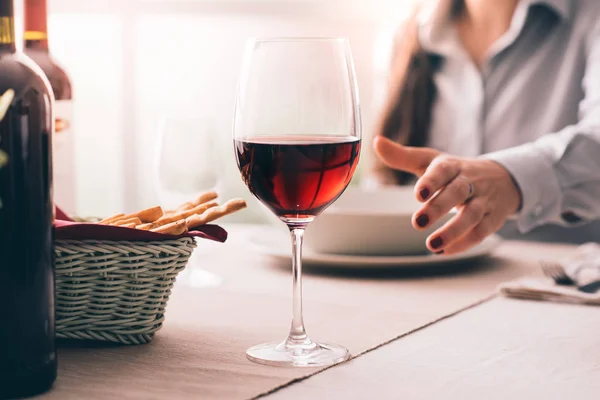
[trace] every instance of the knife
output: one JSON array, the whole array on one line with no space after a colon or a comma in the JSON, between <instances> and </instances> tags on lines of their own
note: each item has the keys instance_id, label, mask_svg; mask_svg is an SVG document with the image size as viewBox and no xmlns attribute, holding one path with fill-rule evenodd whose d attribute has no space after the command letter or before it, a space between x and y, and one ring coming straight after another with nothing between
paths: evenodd
<instances>
[{"instance_id":1,"label":"knife","mask_svg":"<svg viewBox=\"0 0 600 400\"><path fill-rule=\"evenodd\" d=\"M600 280L597 280L590 283L580 286L578 286L578 290L585 293L593 294L599 291L600 289Z\"/></svg>"}]
</instances>

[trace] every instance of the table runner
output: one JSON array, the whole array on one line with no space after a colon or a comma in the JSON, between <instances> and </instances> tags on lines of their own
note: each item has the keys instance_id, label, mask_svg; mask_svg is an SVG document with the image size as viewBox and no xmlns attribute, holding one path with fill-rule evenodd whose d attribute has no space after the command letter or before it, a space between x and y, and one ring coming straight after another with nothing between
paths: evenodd
<instances>
[{"instance_id":1,"label":"table runner","mask_svg":"<svg viewBox=\"0 0 600 400\"><path fill-rule=\"evenodd\" d=\"M377 399L462 400L467 399L490 400L524 399L529 400L598 400L600 396L600 360L598 356L600 345L600 315L596 307L538 301L518 300L498 297L410 335L357 359L352 363L333 368L307 380L274 393L264 400L347 399Z\"/></svg>"},{"instance_id":2,"label":"table runner","mask_svg":"<svg viewBox=\"0 0 600 400\"><path fill-rule=\"evenodd\" d=\"M210 288L192 288L177 285L168 305L165 324L152 343L142 346L121 347L91 346L80 344L61 348L59 352L59 376L53 391L42 397L50 399L140 399L245 399L254 398L321 370L316 368L277 368L253 364L245 358L245 348L265 341L284 340L291 317L291 274L288 266L279 266L269 259L253 253L243 243L245 228L227 228L231 236L226 244L204 243L194 257L207 269L221 276L224 282L219 286ZM570 251L570 246L545 246L533 243L505 242L496 251L494 257L467 264L460 269L452 268L442 275L433 272L359 275L326 275L306 274L304 281L304 314L308 334L316 340L336 342L345 346L356 356L490 298L498 283L527 274L538 274L537 262L539 258Z\"/></svg>"}]
</instances>

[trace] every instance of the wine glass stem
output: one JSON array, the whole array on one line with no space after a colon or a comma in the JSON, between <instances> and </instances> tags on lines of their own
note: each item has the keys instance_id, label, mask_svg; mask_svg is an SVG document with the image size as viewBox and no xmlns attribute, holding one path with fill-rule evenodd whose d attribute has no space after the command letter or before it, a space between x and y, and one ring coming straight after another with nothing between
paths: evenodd
<instances>
[{"instance_id":1,"label":"wine glass stem","mask_svg":"<svg viewBox=\"0 0 600 400\"><path fill-rule=\"evenodd\" d=\"M300 344L307 341L307 336L305 330L303 321L302 298L302 247L303 243L304 227L290 227L292 242L293 292L293 316L290 333L289 332L288 342L295 344Z\"/></svg>"}]
</instances>

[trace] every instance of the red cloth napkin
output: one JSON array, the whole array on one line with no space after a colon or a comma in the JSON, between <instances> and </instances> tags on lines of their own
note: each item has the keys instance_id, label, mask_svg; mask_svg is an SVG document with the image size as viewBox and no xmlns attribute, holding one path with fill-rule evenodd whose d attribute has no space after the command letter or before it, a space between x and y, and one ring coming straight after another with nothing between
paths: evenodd
<instances>
[{"instance_id":1,"label":"red cloth napkin","mask_svg":"<svg viewBox=\"0 0 600 400\"><path fill-rule=\"evenodd\" d=\"M155 241L170 240L185 237L198 237L219 242L225 242L228 235L224 229L217 225L205 225L200 227L195 230L177 236L130 228L116 226L74 222L56 206L55 233L56 239L63 240L103 240L126 241Z\"/></svg>"},{"instance_id":2,"label":"red cloth napkin","mask_svg":"<svg viewBox=\"0 0 600 400\"><path fill-rule=\"evenodd\" d=\"M58 207L55 207L55 219L59 220L68 221L73 221L71 218Z\"/></svg>"}]
</instances>

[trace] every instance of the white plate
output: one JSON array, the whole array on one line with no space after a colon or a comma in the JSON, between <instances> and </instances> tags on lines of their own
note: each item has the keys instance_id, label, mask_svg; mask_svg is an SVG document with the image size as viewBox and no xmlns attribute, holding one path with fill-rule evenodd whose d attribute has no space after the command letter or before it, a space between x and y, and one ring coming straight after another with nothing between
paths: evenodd
<instances>
[{"instance_id":1,"label":"white plate","mask_svg":"<svg viewBox=\"0 0 600 400\"><path fill-rule=\"evenodd\" d=\"M316 266L359 269L378 268L408 269L426 266L437 266L450 265L487 256L494 250L501 241L500 237L496 235L491 235L480 244L463 253L453 255L443 256L432 254L404 256L360 256L352 255L320 254L308 248L303 249L303 264L307 265ZM249 236L247 241L255 251L283 262L289 263L291 259L291 241L279 232L263 230L255 231Z\"/></svg>"}]
</instances>

